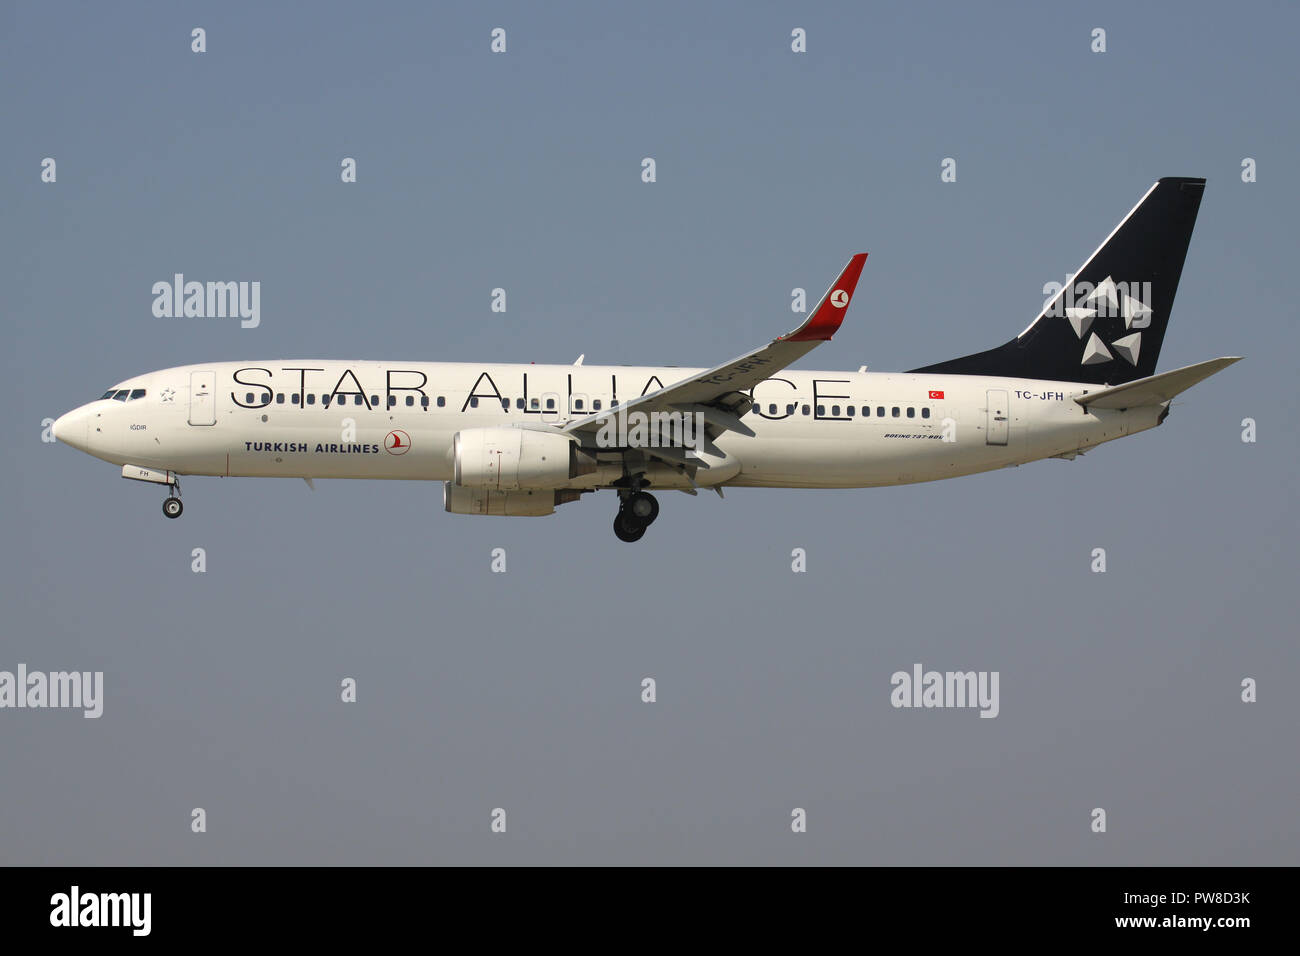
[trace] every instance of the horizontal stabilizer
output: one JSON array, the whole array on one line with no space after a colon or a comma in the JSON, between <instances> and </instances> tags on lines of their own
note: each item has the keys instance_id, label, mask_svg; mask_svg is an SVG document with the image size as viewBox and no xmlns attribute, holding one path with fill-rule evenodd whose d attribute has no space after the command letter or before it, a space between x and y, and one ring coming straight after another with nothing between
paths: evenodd
<instances>
[{"instance_id":1,"label":"horizontal stabilizer","mask_svg":"<svg viewBox=\"0 0 1300 956\"><path fill-rule=\"evenodd\" d=\"M1086 408L1119 409L1161 404L1212 375L1241 360L1241 357L1222 357L1076 397L1075 401Z\"/></svg>"}]
</instances>

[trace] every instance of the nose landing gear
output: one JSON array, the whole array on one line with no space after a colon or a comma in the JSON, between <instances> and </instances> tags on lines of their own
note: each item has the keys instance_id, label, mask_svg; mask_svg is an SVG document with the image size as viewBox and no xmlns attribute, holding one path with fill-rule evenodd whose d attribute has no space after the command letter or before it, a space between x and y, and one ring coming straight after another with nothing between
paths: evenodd
<instances>
[{"instance_id":1,"label":"nose landing gear","mask_svg":"<svg viewBox=\"0 0 1300 956\"><path fill-rule=\"evenodd\" d=\"M183 505L180 499L181 492L179 478L175 472L147 467L128 464L123 466L122 477L126 479L164 485L170 489L170 496L164 501L162 508L164 515L171 520L178 517L183 513Z\"/></svg>"},{"instance_id":2,"label":"nose landing gear","mask_svg":"<svg viewBox=\"0 0 1300 956\"><path fill-rule=\"evenodd\" d=\"M180 486L179 479L173 476L172 484L169 486L172 490L170 496L164 500L162 507L163 512L166 517L170 519L174 519L180 517L183 512L183 504L180 497Z\"/></svg>"},{"instance_id":3,"label":"nose landing gear","mask_svg":"<svg viewBox=\"0 0 1300 956\"><path fill-rule=\"evenodd\" d=\"M659 505L656 498L649 493L638 490L621 495L620 508L614 520L614 532L621 541L632 542L639 540L657 517L659 512Z\"/></svg>"}]
</instances>

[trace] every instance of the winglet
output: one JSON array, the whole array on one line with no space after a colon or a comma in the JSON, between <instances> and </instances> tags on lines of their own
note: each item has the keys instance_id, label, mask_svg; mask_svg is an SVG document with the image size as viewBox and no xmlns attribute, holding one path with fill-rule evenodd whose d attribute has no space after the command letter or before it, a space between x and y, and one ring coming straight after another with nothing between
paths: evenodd
<instances>
[{"instance_id":1,"label":"winglet","mask_svg":"<svg viewBox=\"0 0 1300 956\"><path fill-rule=\"evenodd\" d=\"M845 268L824 295L810 316L800 327L778 340L789 342L818 341L829 341L842 323L867 257L867 253L860 253L852 256Z\"/></svg>"}]
</instances>

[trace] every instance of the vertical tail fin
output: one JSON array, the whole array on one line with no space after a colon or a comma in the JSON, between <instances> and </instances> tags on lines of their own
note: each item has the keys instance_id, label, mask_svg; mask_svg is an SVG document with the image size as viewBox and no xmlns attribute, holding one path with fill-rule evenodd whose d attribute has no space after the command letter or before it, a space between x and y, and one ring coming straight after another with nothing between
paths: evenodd
<instances>
[{"instance_id":1,"label":"vertical tail fin","mask_svg":"<svg viewBox=\"0 0 1300 956\"><path fill-rule=\"evenodd\" d=\"M1019 377L1116 385L1153 375L1205 185L1203 178L1162 178L1149 190L1096 251L1078 270L1026 330L1009 342L994 349L914 370L921 372Z\"/></svg>"}]
</instances>

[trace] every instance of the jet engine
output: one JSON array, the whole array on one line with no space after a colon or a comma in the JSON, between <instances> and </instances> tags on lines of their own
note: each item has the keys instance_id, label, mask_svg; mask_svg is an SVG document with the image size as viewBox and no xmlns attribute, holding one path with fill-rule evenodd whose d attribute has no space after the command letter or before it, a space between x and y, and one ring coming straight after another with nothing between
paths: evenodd
<instances>
[{"instance_id":1,"label":"jet engine","mask_svg":"<svg viewBox=\"0 0 1300 956\"><path fill-rule=\"evenodd\" d=\"M575 490L526 490L503 492L488 489L459 487L451 482L444 482L444 507L447 512L457 514L509 516L540 516L552 514L558 505L578 498L582 492Z\"/></svg>"},{"instance_id":2,"label":"jet engine","mask_svg":"<svg viewBox=\"0 0 1300 956\"><path fill-rule=\"evenodd\" d=\"M597 471L596 459L563 434L519 428L506 427L466 429L457 433L453 440L454 484L463 488L478 488L501 492L512 492L524 489L553 489L567 485L572 479Z\"/></svg>"}]
</instances>

